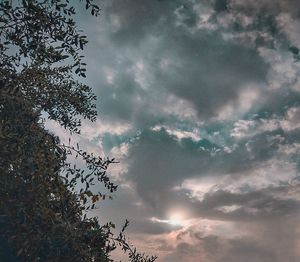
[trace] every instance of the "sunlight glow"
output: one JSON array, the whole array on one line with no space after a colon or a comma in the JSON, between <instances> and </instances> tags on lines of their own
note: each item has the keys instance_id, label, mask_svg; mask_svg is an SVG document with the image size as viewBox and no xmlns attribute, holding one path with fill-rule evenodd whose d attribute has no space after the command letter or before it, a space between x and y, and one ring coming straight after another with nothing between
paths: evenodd
<instances>
[{"instance_id":1,"label":"sunlight glow","mask_svg":"<svg viewBox=\"0 0 300 262\"><path fill-rule=\"evenodd\" d=\"M174 213L171 213L168 219L161 219L154 217L150 218L151 221L159 223L165 223L174 226L183 226L185 224L185 220L183 214L178 212Z\"/></svg>"},{"instance_id":2,"label":"sunlight glow","mask_svg":"<svg viewBox=\"0 0 300 262\"><path fill-rule=\"evenodd\" d=\"M182 215L178 213L176 213L172 215L171 216L168 221L168 223L175 226L182 225L184 221L183 220Z\"/></svg>"}]
</instances>

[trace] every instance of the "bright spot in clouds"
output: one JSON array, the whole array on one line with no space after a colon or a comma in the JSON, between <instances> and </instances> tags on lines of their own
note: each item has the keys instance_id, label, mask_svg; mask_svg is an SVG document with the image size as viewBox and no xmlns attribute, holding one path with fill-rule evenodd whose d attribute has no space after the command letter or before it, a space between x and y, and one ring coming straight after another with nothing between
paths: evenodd
<instances>
[{"instance_id":1,"label":"bright spot in clouds","mask_svg":"<svg viewBox=\"0 0 300 262\"><path fill-rule=\"evenodd\" d=\"M121 186L115 200L102 208L99 217L110 221L112 211L114 219L127 217L132 222L129 233L131 238L143 252L159 255L158 262L181 262L200 261L207 262L230 261L299 261L299 252L294 250L300 238L298 211L300 206L299 152L300 114L300 63L293 55L300 56L299 5L293 0L221 0L201 1L189 0L169 1L129 0L104 0L102 20L99 26L87 22L88 33L102 34L90 46L91 50L86 57L95 68L89 78L99 98L99 119L93 123L84 121L78 142L93 151L108 155L121 162L108 170ZM62 141L68 141L68 135L61 131ZM289 46L295 46L293 54ZM90 40L96 39L92 34Z\"/></svg>"},{"instance_id":2,"label":"bright spot in clouds","mask_svg":"<svg viewBox=\"0 0 300 262\"><path fill-rule=\"evenodd\" d=\"M171 215L168 221L169 224L176 226L177 225L181 225L179 226L183 225L184 221L183 216L179 213L175 213Z\"/></svg>"},{"instance_id":3,"label":"bright spot in clouds","mask_svg":"<svg viewBox=\"0 0 300 262\"><path fill-rule=\"evenodd\" d=\"M155 223L161 223L168 224L174 226L180 226L180 227L185 225L187 221L186 219L185 221L185 216L183 212L181 211L177 211L175 212L171 212L168 217L167 219L161 219L154 217L150 218L151 221Z\"/></svg>"}]
</instances>

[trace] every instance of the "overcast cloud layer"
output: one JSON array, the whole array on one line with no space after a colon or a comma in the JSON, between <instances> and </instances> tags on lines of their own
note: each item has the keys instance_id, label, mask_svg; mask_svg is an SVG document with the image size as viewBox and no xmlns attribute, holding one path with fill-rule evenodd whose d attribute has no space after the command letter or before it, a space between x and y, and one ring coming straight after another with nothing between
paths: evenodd
<instances>
[{"instance_id":1,"label":"overcast cloud layer","mask_svg":"<svg viewBox=\"0 0 300 262\"><path fill-rule=\"evenodd\" d=\"M298 54L300 45L300 3L296 0L210 0L205 1L187 0L105 0L100 3L103 10L99 21L83 16L80 23L89 37L90 43L85 55L88 63L88 80L98 97L99 120L95 124L87 123L83 126L80 142L92 150L115 157L121 162L110 170L121 187L114 200L100 204L96 215L105 221L112 220L118 223L127 218L131 221L130 238L142 250L158 255L160 262L194 261L213 262L227 261L232 262L289 262L300 261L300 226L299 222L300 194L299 160L300 140L300 91Z\"/></svg>"}]
</instances>

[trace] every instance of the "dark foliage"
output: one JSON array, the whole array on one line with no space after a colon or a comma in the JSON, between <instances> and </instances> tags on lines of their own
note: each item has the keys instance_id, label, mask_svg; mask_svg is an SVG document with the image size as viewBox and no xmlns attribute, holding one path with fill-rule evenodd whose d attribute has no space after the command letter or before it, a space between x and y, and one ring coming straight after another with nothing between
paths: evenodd
<instances>
[{"instance_id":1,"label":"dark foliage","mask_svg":"<svg viewBox=\"0 0 300 262\"><path fill-rule=\"evenodd\" d=\"M117 190L117 186L112 182L106 172L113 159L103 159L83 151L78 145L74 146L70 143L66 145L60 143L59 138L47 131L44 126L44 121L40 114L47 113L49 118L56 121L71 132L80 132L80 117L86 118L92 121L96 120L95 97L90 88L74 79L74 74L85 78L85 65L80 54L87 42L86 37L80 34L72 17L75 13L75 8L66 0L48 0L44 1L32 0L15 1L0 1L0 172L0 261L17 261L111 261L110 254L118 245L128 254L130 261L152 262L156 259L139 253L127 242L124 231L128 224L128 220L119 234L115 235L111 232L115 226L111 223L100 225L98 219L85 217L87 210L94 208L96 202ZM67 161L69 155L82 158L86 164L85 170L78 168ZM85 8L95 16L99 15L99 7L90 0L85 0ZM90 189L95 182L104 184L107 193L95 193Z\"/></svg>"}]
</instances>

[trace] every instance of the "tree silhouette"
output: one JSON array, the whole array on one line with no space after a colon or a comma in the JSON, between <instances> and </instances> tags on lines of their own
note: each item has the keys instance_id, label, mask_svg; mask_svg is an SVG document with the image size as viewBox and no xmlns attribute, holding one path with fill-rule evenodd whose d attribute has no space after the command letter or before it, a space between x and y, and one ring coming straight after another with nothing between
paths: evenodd
<instances>
[{"instance_id":1,"label":"tree silhouette","mask_svg":"<svg viewBox=\"0 0 300 262\"><path fill-rule=\"evenodd\" d=\"M87 43L86 37L77 29L77 25L72 18L77 10L66 0L33 0L7 1L0 1L0 180L0 251L1 261L74 261L111 261L110 253L118 246L128 253L130 261L152 262L156 259L139 253L127 241L124 231L128 225L128 220L119 234L115 235L111 232L115 226L111 223L100 225L96 218L87 218L86 211L94 208L96 202L117 190L117 186L110 179L106 172L113 159L105 159L83 151L78 145L61 144L59 138L45 129L42 114L57 122L71 133L80 133L80 117L96 121L95 98L90 87L79 82L77 77L85 77L86 65L80 52ZM90 0L85 0L85 8L94 16L99 15L100 8ZM81 169L67 161L71 155L75 157L80 157L86 162L86 169ZM92 192L91 187L97 181L105 186L106 192Z\"/></svg>"}]
</instances>

